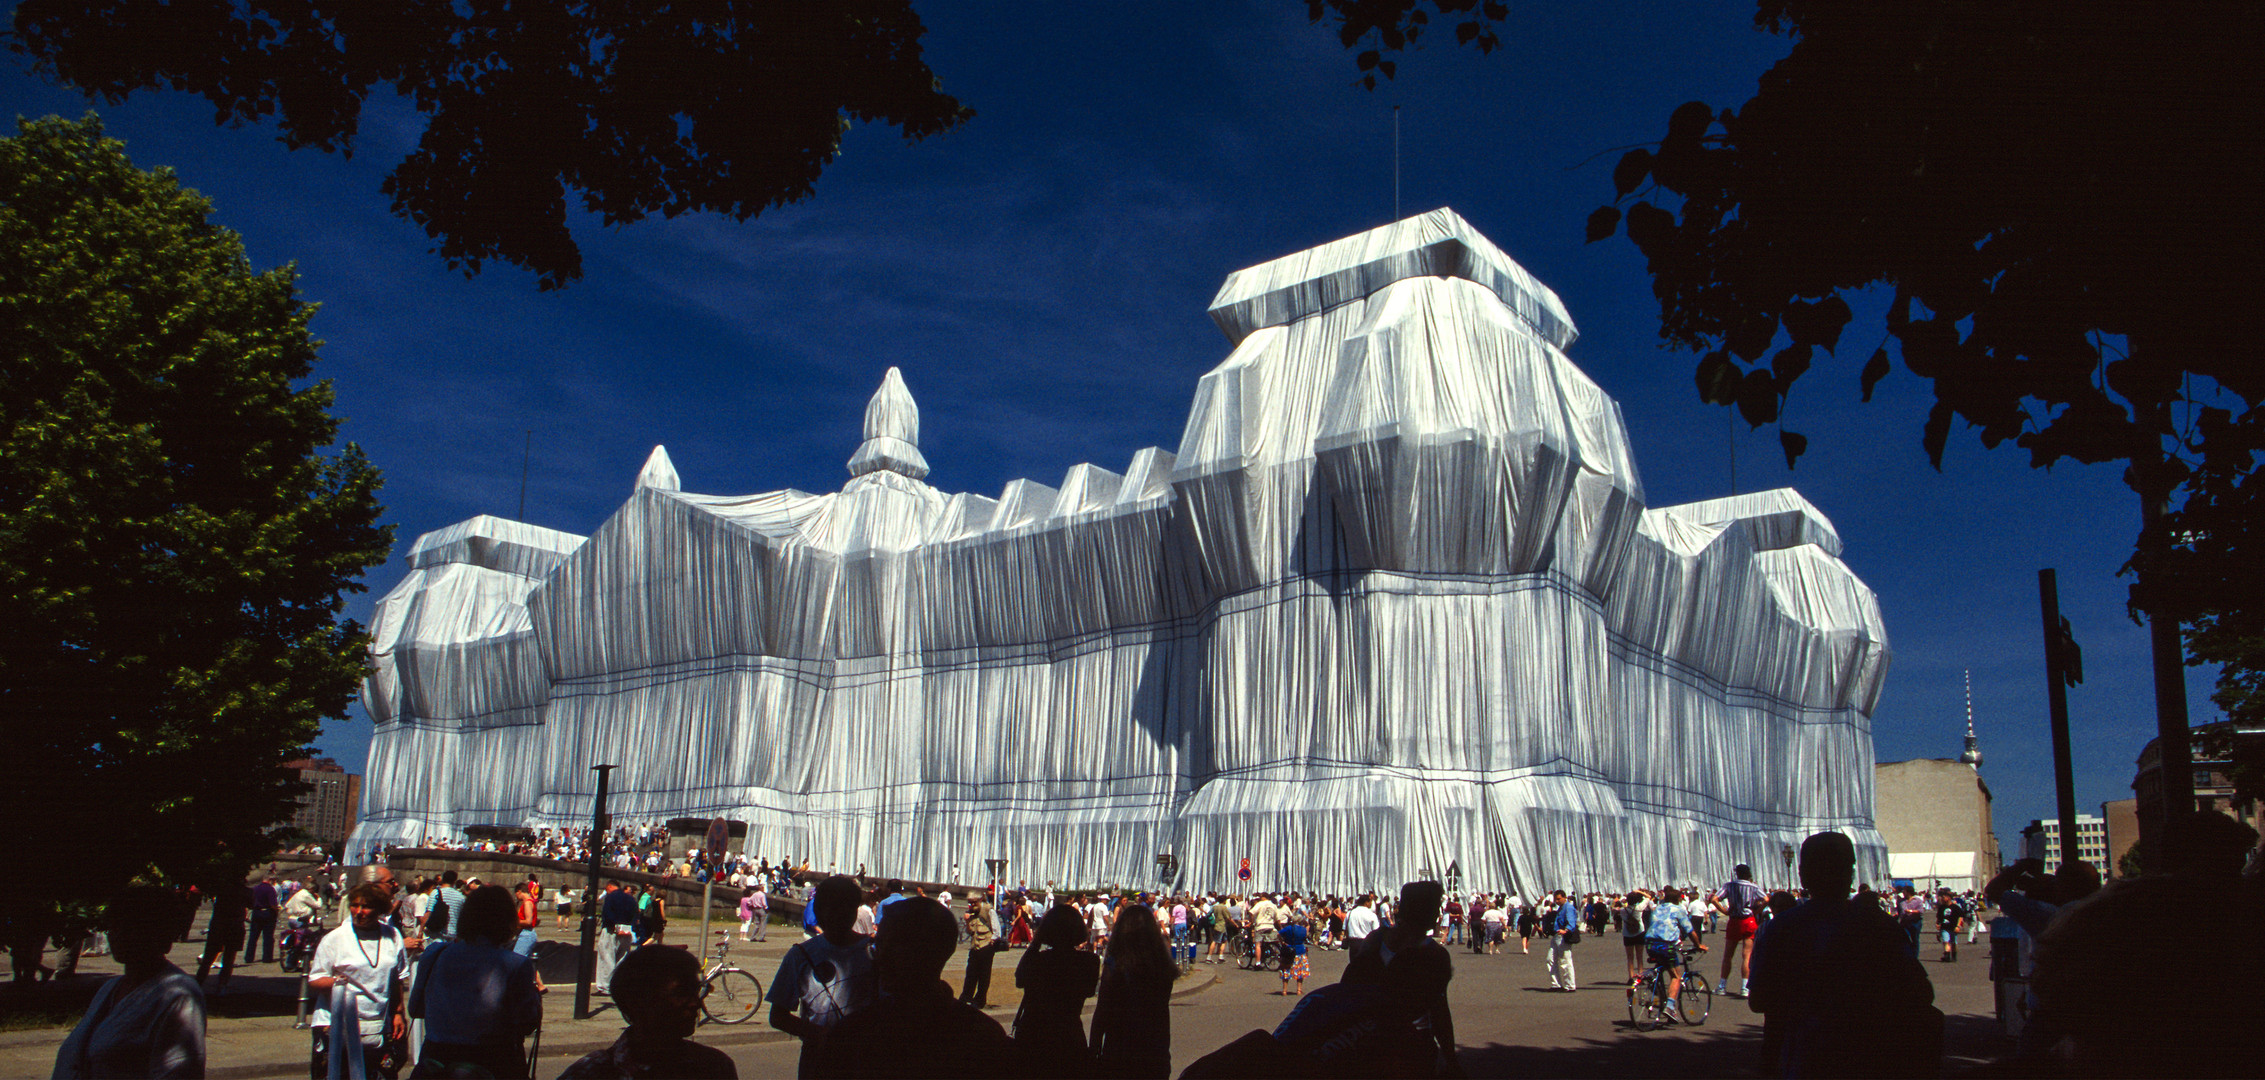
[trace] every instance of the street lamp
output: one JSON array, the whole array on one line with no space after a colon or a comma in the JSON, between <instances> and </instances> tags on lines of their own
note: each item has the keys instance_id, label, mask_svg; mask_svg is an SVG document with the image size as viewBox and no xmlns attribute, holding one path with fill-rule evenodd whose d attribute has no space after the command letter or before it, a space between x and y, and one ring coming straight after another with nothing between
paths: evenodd
<instances>
[{"instance_id":1,"label":"street lamp","mask_svg":"<svg viewBox=\"0 0 2265 1080\"><path fill-rule=\"evenodd\" d=\"M583 905L582 940L575 1000L575 1018L586 1019L590 1016L589 1004L595 971L598 926L598 900L601 855L608 826L606 804L610 771L619 766L601 763L591 768L598 774L593 808L592 828L590 833L588 885Z\"/></svg>"},{"instance_id":2,"label":"street lamp","mask_svg":"<svg viewBox=\"0 0 2265 1080\"><path fill-rule=\"evenodd\" d=\"M1781 854L1787 870L1788 879L1791 879L1796 852L1794 847L1788 843L1781 842Z\"/></svg>"},{"instance_id":3,"label":"street lamp","mask_svg":"<svg viewBox=\"0 0 2265 1080\"><path fill-rule=\"evenodd\" d=\"M1162 885L1167 889L1171 888L1177 880L1178 872L1178 861L1175 854L1168 852L1157 854L1155 859Z\"/></svg>"}]
</instances>

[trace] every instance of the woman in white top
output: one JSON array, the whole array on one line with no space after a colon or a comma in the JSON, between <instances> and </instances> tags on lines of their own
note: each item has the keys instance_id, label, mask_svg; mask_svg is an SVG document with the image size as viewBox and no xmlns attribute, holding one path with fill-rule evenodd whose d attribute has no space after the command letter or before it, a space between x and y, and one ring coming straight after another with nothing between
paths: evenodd
<instances>
[{"instance_id":1,"label":"woman in white top","mask_svg":"<svg viewBox=\"0 0 2265 1080\"><path fill-rule=\"evenodd\" d=\"M328 933L317 946L309 970L308 987L315 992L316 1007L309 1018L316 1046L327 1051L329 1077L361 1078L376 1074L393 1077L396 1069L385 1068L388 1047L406 1037L403 985L407 978L406 954L400 932L379 921L389 902L385 891L375 884L358 885L347 898L350 922Z\"/></svg>"},{"instance_id":2,"label":"woman in white top","mask_svg":"<svg viewBox=\"0 0 2265 1080\"><path fill-rule=\"evenodd\" d=\"M165 959L186 918L181 902L167 890L136 887L108 906L105 919L114 957L123 965L124 973L102 985L79 1023L58 1050L53 1076L59 1078L118 1076L165 1077L204 1077L206 1022L202 991L197 981Z\"/></svg>"}]
</instances>

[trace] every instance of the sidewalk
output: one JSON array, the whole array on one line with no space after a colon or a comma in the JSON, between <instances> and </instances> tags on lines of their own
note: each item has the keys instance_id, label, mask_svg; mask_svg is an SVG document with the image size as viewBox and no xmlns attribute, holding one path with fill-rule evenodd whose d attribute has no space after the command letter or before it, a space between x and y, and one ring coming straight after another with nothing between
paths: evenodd
<instances>
[{"instance_id":1,"label":"sidewalk","mask_svg":"<svg viewBox=\"0 0 2265 1080\"><path fill-rule=\"evenodd\" d=\"M275 963L239 967L225 992L208 991L207 1075L214 1079L307 1076L311 1036L293 1025L301 976L282 973ZM592 996L592 1017L574 1020L573 950L555 946L545 949L543 975L550 988L545 998L536 1077L553 1077L579 1056L609 1046L618 1036L624 1024L606 996ZM55 1054L69 1031L66 1027L0 1032L0 1076L45 1076L52 1072ZM755 975L767 990L786 950L802 938L798 927L773 926L767 943L733 943L729 960ZM743 1025L702 1024L694 1038L703 1044L725 1048L788 1040L790 1036L769 1027L767 1005ZM988 1013L1005 1025L1010 1024L1021 999L1012 977L1019 950L997 956ZM85 957L76 979L90 991L119 970L109 957ZM168 958L192 975L203 945L201 932L193 942L178 944ZM551 922L537 931L544 942L579 945L578 925L561 931ZM698 919L671 922L669 938L682 945L698 935ZM1210 988L1219 979L1200 969L1174 996L1181 997ZM943 979L957 988L964 972L964 949L947 966Z\"/></svg>"}]
</instances>

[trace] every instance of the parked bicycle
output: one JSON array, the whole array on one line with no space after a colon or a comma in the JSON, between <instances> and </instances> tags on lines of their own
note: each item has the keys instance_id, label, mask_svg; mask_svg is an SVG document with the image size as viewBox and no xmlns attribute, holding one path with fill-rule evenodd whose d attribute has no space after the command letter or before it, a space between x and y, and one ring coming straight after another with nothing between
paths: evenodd
<instances>
[{"instance_id":1,"label":"parked bicycle","mask_svg":"<svg viewBox=\"0 0 2265 1080\"><path fill-rule=\"evenodd\" d=\"M1631 1023L1639 1030L1647 1031L1675 1023L1677 1017L1687 1026L1702 1026L1710 1016L1712 992L1702 971L1694 970L1692 963L1699 950L1690 946L1679 946L1677 963L1671 964L1654 963L1628 991L1628 1006ZM1667 1006L1667 992L1673 975L1679 968L1682 974L1680 990L1675 1000L1672 1015Z\"/></svg>"},{"instance_id":2,"label":"parked bicycle","mask_svg":"<svg viewBox=\"0 0 2265 1080\"><path fill-rule=\"evenodd\" d=\"M728 961L731 930L718 930L716 946L702 976L702 1009L708 1021L723 1024L740 1024L755 1016L762 1004L764 989L756 975Z\"/></svg>"}]
</instances>

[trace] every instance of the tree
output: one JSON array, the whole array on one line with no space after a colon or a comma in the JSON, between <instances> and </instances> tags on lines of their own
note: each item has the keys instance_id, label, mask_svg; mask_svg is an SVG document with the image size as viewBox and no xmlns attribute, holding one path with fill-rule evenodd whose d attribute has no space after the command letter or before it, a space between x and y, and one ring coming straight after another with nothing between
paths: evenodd
<instances>
[{"instance_id":1,"label":"tree","mask_svg":"<svg viewBox=\"0 0 2265 1080\"><path fill-rule=\"evenodd\" d=\"M2132 606L2155 620L2159 721L2166 754L2186 747L2178 624L2197 627L2196 657L2224 663L2220 698L2253 696L2265 669L2265 561L2249 550L2261 507L2251 478L2265 449L2265 368L2250 306L2260 294L2265 219L2246 209L2265 186L2265 146L2255 119L2265 6L2239 2L2063 4L2029 0L1759 0L1756 26L1794 40L1742 107L1690 102L1674 110L1659 142L1627 151L1612 172L1617 198L1587 220L1591 242L1625 232L1647 261L1667 343L1698 353L1697 394L1759 426L1776 424L1789 467L1808 449L1792 390L1820 359L1838 358L1855 297L1876 286L1891 292L1877 340L1860 330L1855 390L1867 401L1897 360L1934 390L1920 442L1938 470L1955 420L1974 428L1986 448L2014 442L2041 468L2063 460L2124 463L2145 519L2132 562ZM1347 1L1386 26L1422 15L1415 0Z\"/></svg>"},{"instance_id":2,"label":"tree","mask_svg":"<svg viewBox=\"0 0 2265 1080\"><path fill-rule=\"evenodd\" d=\"M22 849L57 857L6 895L7 915L73 898L97 899L149 871L175 881L218 881L267 856L303 785L278 767L314 737L323 717L341 717L366 665L366 635L338 613L363 571L387 558L392 530L376 523L378 475L354 445L326 453L338 430L329 383L308 381L318 348L289 266L253 273L238 236L210 222L211 204L165 171L139 171L93 119L19 121L16 136L0 140L0 714L8 751L0 756L0 814Z\"/></svg>"},{"instance_id":3,"label":"tree","mask_svg":"<svg viewBox=\"0 0 2265 1080\"><path fill-rule=\"evenodd\" d=\"M808 196L851 123L886 122L912 141L948 130L974 115L942 90L921 57L922 25L905 0L780 3L763 0L564 0L548 4L497 0L172 0L23 0L14 13L15 49L48 74L114 104L142 89L162 87L202 94L225 125L275 119L285 145L351 153L364 98L381 83L410 98L429 122L417 146L382 182L395 212L423 226L448 264L471 275L494 258L534 271L545 290L579 279L582 259L566 223L568 188L608 225L710 210L741 220Z\"/></svg>"}]
</instances>

